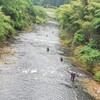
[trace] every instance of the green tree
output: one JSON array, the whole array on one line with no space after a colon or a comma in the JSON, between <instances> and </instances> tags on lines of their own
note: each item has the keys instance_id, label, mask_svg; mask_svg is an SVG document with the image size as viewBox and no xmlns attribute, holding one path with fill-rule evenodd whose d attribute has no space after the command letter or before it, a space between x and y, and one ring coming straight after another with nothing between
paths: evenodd
<instances>
[{"instance_id":1,"label":"green tree","mask_svg":"<svg viewBox=\"0 0 100 100\"><path fill-rule=\"evenodd\" d=\"M14 28L12 27L11 22L10 16L8 16L4 15L1 9L0 10L0 45L1 45L5 42L8 37L9 39L9 36L13 36L15 32Z\"/></svg>"}]
</instances>

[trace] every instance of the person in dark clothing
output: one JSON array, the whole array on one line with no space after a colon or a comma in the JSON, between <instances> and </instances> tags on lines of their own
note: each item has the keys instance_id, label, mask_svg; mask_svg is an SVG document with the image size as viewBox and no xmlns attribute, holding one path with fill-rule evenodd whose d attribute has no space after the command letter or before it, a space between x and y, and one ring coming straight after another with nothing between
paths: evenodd
<instances>
[{"instance_id":1,"label":"person in dark clothing","mask_svg":"<svg viewBox=\"0 0 100 100\"><path fill-rule=\"evenodd\" d=\"M74 83L74 80L76 76L77 75L73 72L71 72L71 79Z\"/></svg>"},{"instance_id":2,"label":"person in dark clothing","mask_svg":"<svg viewBox=\"0 0 100 100\"><path fill-rule=\"evenodd\" d=\"M62 56L60 59L61 63L63 60Z\"/></svg>"},{"instance_id":3,"label":"person in dark clothing","mask_svg":"<svg viewBox=\"0 0 100 100\"><path fill-rule=\"evenodd\" d=\"M49 48L47 48L47 52L49 52Z\"/></svg>"},{"instance_id":4,"label":"person in dark clothing","mask_svg":"<svg viewBox=\"0 0 100 100\"><path fill-rule=\"evenodd\" d=\"M45 36L48 37L48 35Z\"/></svg>"}]
</instances>

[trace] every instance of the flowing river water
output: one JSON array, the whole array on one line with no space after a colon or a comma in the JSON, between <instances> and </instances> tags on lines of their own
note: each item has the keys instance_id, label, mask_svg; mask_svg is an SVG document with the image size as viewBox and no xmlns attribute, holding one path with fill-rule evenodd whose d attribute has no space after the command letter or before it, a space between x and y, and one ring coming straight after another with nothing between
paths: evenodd
<instances>
[{"instance_id":1,"label":"flowing river water","mask_svg":"<svg viewBox=\"0 0 100 100\"><path fill-rule=\"evenodd\" d=\"M81 85L81 80L82 82L83 77L76 77L75 82L70 81L70 73L67 72L70 71L74 71L77 73L81 74L85 77L89 77L87 75L72 65L70 60L65 56L63 55L64 53L64 48L61 46L59 36L60 31L58 23L55 21L49 21L42 25L36 25L32 28L32 32L24 32L20 33L20 35L16 37L16 40L11 44L16 51L15 55L14 53L14 58L16 58L16 63L8 64L1 64L0 67L0 100L94 100L89 94L85 93L85 92ZM61 57L65 58L64 59L61 63L60 58ZM49 52L47 52L47 47L49 47ZM70 53L66 51L66 55Z\"/></svg>"}]
</instances>

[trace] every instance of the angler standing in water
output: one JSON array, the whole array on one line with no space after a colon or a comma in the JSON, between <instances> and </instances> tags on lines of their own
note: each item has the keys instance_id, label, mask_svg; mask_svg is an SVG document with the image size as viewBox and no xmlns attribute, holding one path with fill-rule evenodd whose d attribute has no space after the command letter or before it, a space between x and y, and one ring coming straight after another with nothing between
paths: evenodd
<instances>
[{"instance_id":1,"label":"angler standing in water","mask_svg":"<svg viewBox=\"0 0 100 100\"><path fill-rule=\"evenodd\" d=\"M47 52L49 52L49 48L47 46Z\"/></svg>"},{"instance_id":2,"label":"angler standing in water","mask_svg":"<svg viewBox=\"0 0 100 100\"><path fill-rule=\"evenodd\" d=\"M71 81L75 82L74 81L76 76L76 73L72 71L68 71L69 74L70 72L71 77Z\"/></svg>"},{"instance_id":3,"label":"angler standing in water","mask_svg":"<svg viewBox=\"0 0 100 100\"><path fill-rule=\"evenodd\" d=\"M61 63L63 60L62 56L60 59Z\"/></svg>"},{"instance_id":4,"label":"angler standing in water","mask_svg":"<svg viewBox=\"0 0 100 100\"><path fill-rule=\"evenodd\" d=\"M74 81L76 76L75 72L71 72L70 75L71 73L71 81L75 82Z\"/></svg>"}]
</instances>

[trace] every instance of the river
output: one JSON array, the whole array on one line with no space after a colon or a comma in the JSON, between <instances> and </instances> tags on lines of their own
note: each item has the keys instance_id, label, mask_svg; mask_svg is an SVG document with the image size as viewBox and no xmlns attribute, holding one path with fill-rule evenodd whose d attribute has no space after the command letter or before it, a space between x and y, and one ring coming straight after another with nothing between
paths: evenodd
<instances>
[{"instance_id":1,"label":"river","mask_svg":"<svg viewBox=\"0 0 100 100\"><path fill-rule=\"evenodd\" d=\"M21 32L17 37L16 35L16 39L11 45L15 50L14 58L16 58L16 63L8 64L1 64L0 67L0 100L94 100L90 95L85 92L81 85L81 80L82 82L83 77L76 77L75 82L70 81L70 73L67 72L70 71L74 71L77 73L81 74L86 77L88 77L88 75L87 75L74 66L72 64L70 60L68 60L68 57L64 56L64 49L61 45L59 37L60 30L59 26L57 22L52 20L53 21L49 21L44 24L40 25L35 25L35 26L31 28L33 32ZM61 62L59 57L63 57L63 61ZM49 46L49 52L46 51ZM68 53L70 52L65 52Z\"/></svg>"}]
</instances>

